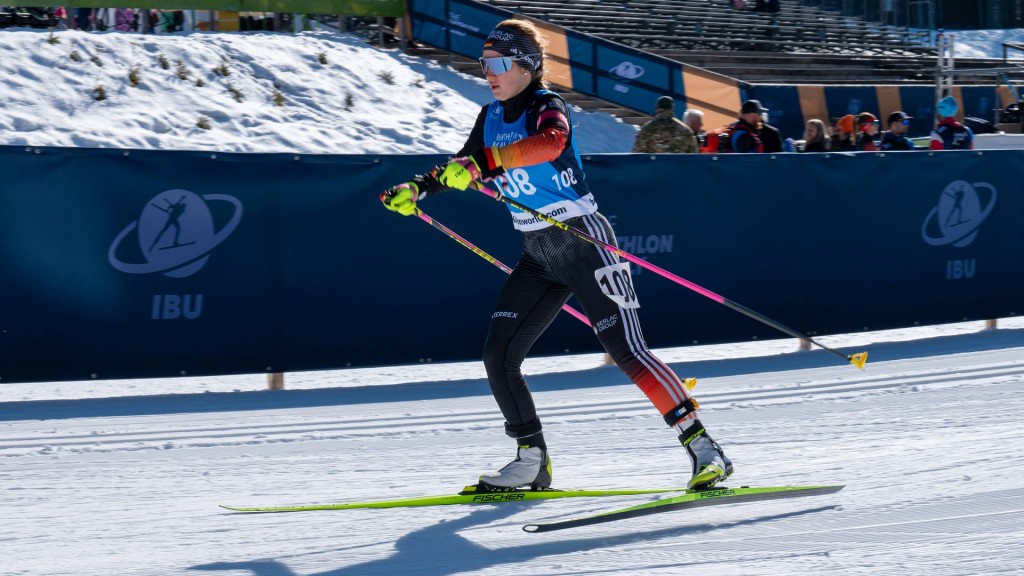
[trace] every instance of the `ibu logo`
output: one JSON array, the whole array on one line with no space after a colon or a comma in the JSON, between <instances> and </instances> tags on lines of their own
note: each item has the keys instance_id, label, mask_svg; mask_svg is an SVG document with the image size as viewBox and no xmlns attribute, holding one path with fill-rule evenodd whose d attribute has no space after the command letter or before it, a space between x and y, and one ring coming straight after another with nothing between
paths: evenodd
<instances>
[{"instance_id":1,"label":"ibu logo","mask_svg":"<svg viewBox=\"0 0 1024 576\"><path fill-rule=\"evenodd\" d=\"M196 273L206 264L213 249L223 242L236 228L242 216L242 205L235 197L222 194L211 194L200 196L187 190L176 189L163 192L151 199L143 208L137 220L129 224L115 237L108 251L108 262L116 269L127 274L143 274L160 273L168 277L183 278ZM208 203L227 203L231 212L224 222L217 223Z\"/></svg>"},{"instance_id":2,"label":"ibu logo","mask_svg":"<svg viewBox=\"0 0 1024 576\"><path fill-rule=\"evenodd\" d=\"M976 239L981 225L991 213L996 203L997 193L993 185L986 183L971 184L960 179L947 185L941 194L937 204L926 217L922 227L922 239L928 244L934 246L951 245L957 247L966 247Z\"/></svg>"},{"instance_id":3,"label":"ibu logo","mask_svg":"<svg viewBox=\"0 0 1024 576\"><path fill-rule=\"evenodd\" d=\"M169 295L153 295L151 319L156 320L170 320L182 318L195 320L201 316L203 304L203 294L191 295L192 294L181 295L167 294Z\"/></svg>"},{"instance_id":4,"label":"ibu logo","mask_svg":"<svg viewBox=\"0 0 1024 576\"><path fill-rule=\"evenodd\" d=\"M976 259L963 259L961 260L951 260L947 262L946 278L949 280L966 279L974 278L976 271Z\"/></svg>"},{"instance_id":5,"label":"ibu logo","mask_svg":"<svg viewBox=\"0 0 1024 576\"><path fill-rule=\"evenodd\" d=\"M933 246L945 246L950 245L957 248L966 248L978 237L981 225L991 213L996 204L997 194L996 189L989 183L976 183L972 184L962 180L950 182L943 190L936 205L925 218L921 231L923 242ZM959 258L946 261L945 278L949 280L973 279L977 272L977 263L975 258Z\"/></svg>"},{"instance_id":6,"label":"ibu logo","mask_svg":"<svg viewBox=\"0 0 1024 576\"><path fill-rule=\"evenodd\" d=\"M609 73L614 79L626 82L637 79L644 75L645 71L643 67L633 62L627 61L623 61L618 64L609 70Z\"/></svg>"},{"instance_id":7,"label":"ibu logo","mask_svg":"<svg viewBox=\"0 0 1024 576\"><path fill-rule=\"evenodd\" d=\"M142 209L138 219L128 224L116 236L108 249L108 261L113 268L127 274L160 274L172 278L185 278L198 272L209 261L212 251L234 232L241 220L242 205L236 198L223 194L198 195L188 190L172 189L160 193L150 199ZM150 305L150 318L154 320L198 319L203 311L203 294L155 294Z\"/></svg>"}]
</instances>

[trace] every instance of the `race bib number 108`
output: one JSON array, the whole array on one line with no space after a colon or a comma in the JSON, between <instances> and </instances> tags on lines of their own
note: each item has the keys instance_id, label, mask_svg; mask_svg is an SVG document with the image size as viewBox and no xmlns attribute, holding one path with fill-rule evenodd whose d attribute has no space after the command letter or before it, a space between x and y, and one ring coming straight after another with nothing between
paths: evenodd
<instances>
[{"instance_id":1,"label":"race bib number 108","mask_svg":"<svg viewBox=\"0 0 1024 576\"><path fill-rule=\"evenodd\" d=\"M640 307L638 300L631 281L629 263L622 262L595 270L595 277L604 294L624 309L636 309Z\"/></svg>"}]
</instances>

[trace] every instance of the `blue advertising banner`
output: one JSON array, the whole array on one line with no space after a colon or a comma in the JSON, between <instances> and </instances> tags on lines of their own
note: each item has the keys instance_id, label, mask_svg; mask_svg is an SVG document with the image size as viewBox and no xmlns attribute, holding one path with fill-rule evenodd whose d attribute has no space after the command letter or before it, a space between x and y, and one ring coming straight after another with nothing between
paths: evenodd
<instances>
[{"instance_id":1,"label":"blue advertising banner","mask_svg":"<svg viewBox=\"0 0 1024 576\"><path fill-rule=\"evenodd\" d=\"M395 156L250 154L0 147L0 274L0 382L291 371L477 358L504 273L416 218L404 218L380 208L378 191L444 160L440 155ZM801 332L816 335L1011 316L1024 310L1024 198L1020 192L1024 155L1018 151L754 155L585 155L587 178L624 249ZM658 347L778 337L782 334L646 270L633 267L648 344ZM422 202L425 212L510 266L516 264L521 243L504 206L478 193L447 192ZM538 356L599 349L590 328L563 314L533 349Z\"/></svg>"}]
</instances>

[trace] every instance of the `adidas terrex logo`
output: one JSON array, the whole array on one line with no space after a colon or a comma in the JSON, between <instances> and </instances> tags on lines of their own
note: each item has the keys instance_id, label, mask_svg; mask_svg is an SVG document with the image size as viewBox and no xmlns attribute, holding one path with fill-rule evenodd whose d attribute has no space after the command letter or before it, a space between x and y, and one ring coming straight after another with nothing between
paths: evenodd
<instances>
[{"instance_id":1,"label":"adidas terrex logo","mask_svg":"<svg viewBox=\"0 0 1024 576\"><path fill-rule=\"evenodd\" d=\"M514 319L518 317L518 313L506 311L500 311L493 313L492 318L509 318Z\"/></svg>"}]
</instances>

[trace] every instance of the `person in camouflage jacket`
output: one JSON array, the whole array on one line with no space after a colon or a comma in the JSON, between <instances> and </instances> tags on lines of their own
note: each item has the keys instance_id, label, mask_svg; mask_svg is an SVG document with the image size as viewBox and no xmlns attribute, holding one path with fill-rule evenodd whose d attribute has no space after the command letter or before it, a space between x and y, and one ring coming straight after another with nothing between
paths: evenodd
<instances>
[{"instance_id":1,"label":"person in camouflage jacket","mask_svg":"<svg viewBox=\"0 0 1024 576\"><path fill-rule=\"evenodd\" d=\"M674 99L668 96L662 96L657 100L655 118L643 125L637 135L632 151L638 153L697 153L698 149L696 136L691 128L675 116L675 104Z\"/></svg>"}]
</instances>

